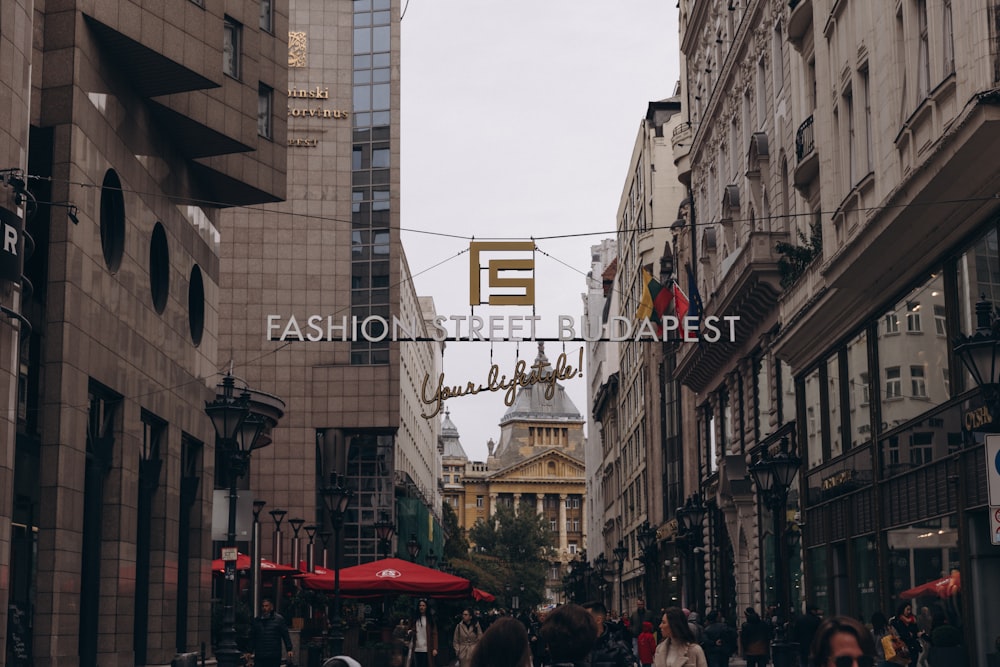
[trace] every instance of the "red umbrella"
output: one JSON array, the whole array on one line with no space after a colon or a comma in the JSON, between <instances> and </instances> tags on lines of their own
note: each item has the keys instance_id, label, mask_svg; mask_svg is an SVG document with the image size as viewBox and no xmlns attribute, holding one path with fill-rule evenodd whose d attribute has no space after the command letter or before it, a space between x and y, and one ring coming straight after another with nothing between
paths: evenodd
<instances>
[{"instance_id":1,"label":"red umbrella","mask_svg":"<svg viewBox=\"0 0 1000 667\"><path fill-rule=\"evenodd\" d=\"M477 588L473 588L472 592L472 596L474 600L479 601L492 602L496 600L495 596L487 592Z\"/></svg>"},{"instance_id":2,"label":"red umbrella","mask_svg":"<svg viewBox=\"0 0 1000 667\"><path fill-rule=\"evenodd\" d=\"M262 558L261 561L261 573L290 574L297 573L299 570L289 565L282 565ZM251 567L251 560L249 555L239 553L236 562L236 569L239 571L249 571ZM220 573L224 573L225 569L225 565L223 559L214 559L212 566L213 572Z\"/></svg>"},{"instance_id":3,"label":"red umbrella","mask_svg":"<svg viewBox=\"0 0 1000 667\"><path fill-rule=\"evenodd\" d=\"M961 587L960 574L957 570L952 572L950 576L928 582L904 591L900 594L900 598L905 599L912 599L923 596L934 596L944 599L948 598L960 591Z\"/></svg>"},{"instance_id":4,"label":"red umbrella","mask_svg":"<svg viewBox=\"0 0 1000 667\"><path fill-rule=\"evenodd\" d=\"M446 599L460 599L473 597L473 586L469 580L396 558L388 558L340 570L340 584L341 594L347 597L370 597L393 593L400 593ZM304 587L316 590L334 591L334 571L318 567L316 573L304 573L300 578Z\"/></svg>"}]
</instances>

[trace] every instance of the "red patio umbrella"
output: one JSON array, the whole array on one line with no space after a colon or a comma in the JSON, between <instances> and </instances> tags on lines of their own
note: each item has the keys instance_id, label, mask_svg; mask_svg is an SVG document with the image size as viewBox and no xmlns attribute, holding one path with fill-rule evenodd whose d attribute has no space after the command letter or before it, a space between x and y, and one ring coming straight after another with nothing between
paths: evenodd
<instances>
[{"instance_id":1,"label":"red patio umbrella","mask_svg":"<svg viewBox=\"0 0 1000 667\"><path fill-rule=\"evenodd\" d=\"M261 572L285 575L292 574L300 571L290 565L283 565L261 558ZM236 569L239 571L249 571L251 567L251 560L249 555L239 553L236 562ZM223 559L214 559L212 566L213 572L218 573L224 573L225 568Z\"/></svg>"},{"instance_id":2,"label":"red patio umbrella","mask_svg":"<svg viewBox=\"0 0 1000 667\"><path fill-rule=\"evenodd\" d=\"M388 558L340 570L340 584L341 594L346 597L371 597L394 593L417 595L441 599L460 599L473 597L473 586L469 580L396 558ZM299 578L305 588L324 591L334 591L334 571L318 567L316 573L303 573Z\"/></svg>"},{"instance_id":3,"label":"red patio umbrella","mask_svg":"<svg viewBox=\"0 0 1000 667\"><path fill-rule=\"evenodd\" d=\"M492 602L496 600L495 596L487 592L477 588L473 588L472 592L472 596L474 600L479 601Z\"/></svg>"},{"instance_id":4,"label":"red patio umbrella","mask_svg":"<svg viewBox=\"0 0 1000 667\"><path fill-rule=\"evenodd\" d=\"M900 594L900 598L905 599L912 599L923 596L935 596L942 599L948 598L960 591L961 587L960 577L960 573L956 570L946 577L928 582L904 591Z\"/></svg>"}]
</instances>

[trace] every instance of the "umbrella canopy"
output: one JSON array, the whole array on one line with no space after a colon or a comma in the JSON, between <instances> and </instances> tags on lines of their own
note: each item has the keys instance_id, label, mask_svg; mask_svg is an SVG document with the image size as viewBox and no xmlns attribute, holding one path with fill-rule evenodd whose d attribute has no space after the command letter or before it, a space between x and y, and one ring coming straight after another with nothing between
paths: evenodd
<instances>
[{"instance_id":1,"label":"umbrella canopy","mask_svg":"<svg viewBox=\"0 0 1000 667\"><path fill-rule=\"evenodd\" d=\"M261 572L284 575L296 573L299 571L290 565L283 565L261 558ZM239 553L236 562L236 569L239 571L249 571L251 567L251 559L249 555ZM225 569L225 565L223 559L214 559L212 566L213 572L218 573L224 573Z\"/></svg>"},{"instance_id":2,"label":"umbrella canopy","mask_svg":"<svg viewBox=\"0 0 1000 667\"><path fill-rule=\"evenodd\" d=\"M473 597L473 586L469 580L396 558L388 558L340 570L340 593L347 597L365 597L396 593L410 594L442 599L458 599ZM299 578L305 588L324 591L334 591L334 571L329 569L317 568L317 572L304 574Z\"/></svg>"},{"instance_id":3,"label":"umbrella canopy","mask_svg":"<svg viewBox=\"0 0 1000 667\"><path fill-rule=\"evenodd\" d=\"M900 598L905 599L912 599L923 596L935 596L942 599L948 598L960 591L961 587L960 583L960 575L958 571L953 571L950 576L928 582L904 591L900 594Z\"/></svg>"},{"instance_id":4,"label":"umbrella canopy","mask_svg":"<svg viewBox=\"0 0 1000 667\"><path fill-rule=\"evenodd\" d=\"M494 595L482 590L477 588L472 588L472 595L473 599L477 601L494 602L496 598Z\"/></svg>"}]
</instances>

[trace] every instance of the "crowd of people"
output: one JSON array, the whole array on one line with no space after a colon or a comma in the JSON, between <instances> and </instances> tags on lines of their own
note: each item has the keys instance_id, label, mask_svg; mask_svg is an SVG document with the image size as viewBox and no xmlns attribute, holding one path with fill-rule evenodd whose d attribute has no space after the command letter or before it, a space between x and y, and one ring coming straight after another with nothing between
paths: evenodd
<instances>
[{"instance_id":1,"label":"crowd of people","mask_svg":"<svg viewBox=\"0 0 1000 667\"><path fill-rule=\"evenodd\" d=\"M748 667L766 667L772 658L771 649L778 625L769 608L763 617L753 608L744 609L742 623L729 622L719 611L709 611L703 623L698 614L673 606L654 614L640 599L632 615L611 615L603 603L597 601L508 614L501 612L483 614L471 608L464 608L452 631L449 623L442 633L427 600L419 600L411 618L401 618L393 633L403 667L565 667L728 667L733 656L740 656ZM798 645L800 667L927 667L926 653L933 640L955 630L942 615L933 615L925 608L916 616L910 604L901 604L891 619L876 611L869 627L852 618L840 616L824 620L822 609L811 607L779 628L787 640ZM284 623L266 600L263 615L254 622L252 638L257 667L277 666L283 658L294 656ZM323 667L360 667L355 659L339 655Z\"/></svg>"}]
</instances>

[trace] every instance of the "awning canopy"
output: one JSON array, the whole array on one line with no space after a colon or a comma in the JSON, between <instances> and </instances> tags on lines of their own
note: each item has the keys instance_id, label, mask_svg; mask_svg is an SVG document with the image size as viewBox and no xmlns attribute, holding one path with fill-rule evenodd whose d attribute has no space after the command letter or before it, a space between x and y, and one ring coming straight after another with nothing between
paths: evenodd
<instances>
[{"instance_id":1,"label":"awning canopy","mask_svg":"<svg viewBox=\"0 0 1000 667\"><path fill-rule=\"evenodd\" d=\"M934 596L943 599L949 598L961 590L960 574L957 570L952 572L950 576L928 582L902 592L899 597L903 599L911 599L928 596Z\"/></svg>"},{"instance_id":2,"label":"awning canopy","mask_svg":"<svg viewBox=\"0 0 1000 667\"><path fill-rule=\"evenodd\" d=\"M346 597L370 597L398 593L442 599L460 599L473 597L473 587L470 580L396 558L388 558L340 570L340 593ZM335 584L334 570L317 567L316 573L305 573L299 578L303 586L310 589L333 592Z\"/></svg>"},{"instance_id":3,"label":"awning canopy","mask_svg":"<svg viewBox=\"0 0 1000 667\"><path fill-rule=\"evenodd\" d=\"M267 573L281 575L288 575L297 573L300 571L290 565L283 565L261 558L261 574ZM251 559L249 555L239 553L236 562L236 569L239 571L249 571L251 567ZM221 559L213 559L212 569L214 573L224 573L225 569L225 562Z\"/></svg>"}]
</instances>

